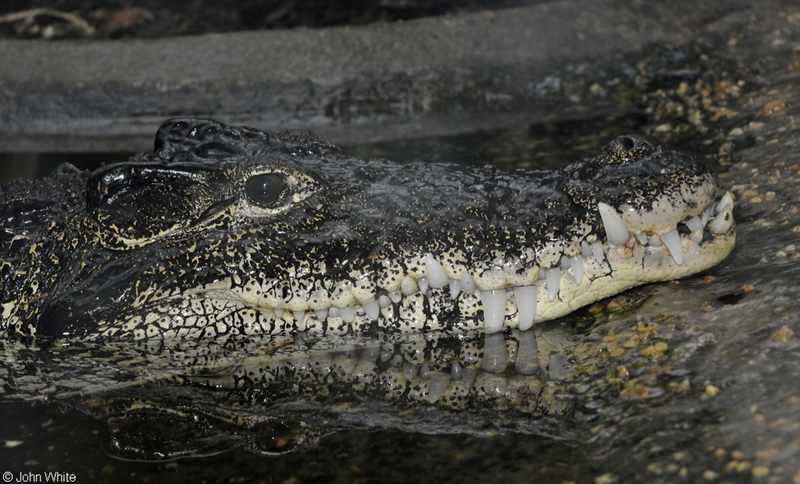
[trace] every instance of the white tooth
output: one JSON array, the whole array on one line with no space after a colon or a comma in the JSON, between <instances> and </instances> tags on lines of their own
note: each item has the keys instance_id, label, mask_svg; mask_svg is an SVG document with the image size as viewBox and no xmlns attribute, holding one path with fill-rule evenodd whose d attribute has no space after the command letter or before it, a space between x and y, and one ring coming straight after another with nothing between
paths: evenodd
<instances>
[{"instance_id":1,"label":"white tooth","mask_svg":"<svg viewBox=\"0 0 800 484\"><path fill-rule=\"evenodd\" d=\"M668 232L661 235L661 239L664 244L669 250L674 260L677 265L682 265L684 261L684 255L680 236L677 229L673 229Z\"/></svg>"},{"instance_id":2,"label":"white tooth","mask_svg":"<svg viewBox=\"0 0 800 484\"><path fill-rule=\"evenodd\" d=\"M281 308L276 308L275 307L274 312L277 317L281 317L283 313L283 309Z\"/></svg>"},{"instance_id":3,"label":"white tooth","mask_svg":"<svg viewBox=\"0 0 800 484\"><path fill-rule=\"evenodd\" d=\"M391 299L386 295L381 295L378 300L379 302L380 308L384 308L389 306L391 303Z\"/></svg>"},{"instance_id":4,"label":"white tooth","mask_svg":"<svg viewBox=\"0 0 800 484\"><path fill-rule=\"evenodd\" d=\"M328 310L326 309L322 309L318 310L315 310L315 314L316 318L320 321L323 321L327 319L328 315Z\"/></svg>"},{"instance_id":5,"label":"white tooth","mask_svg":"<svg viewBox=\"0 0 800 484\"><path fill-rule=\"evenodd\" d=\"M427 293L429 285L428 281L426 277L421 277L418 281L420 292L425 293Z\"/></svg>"},{"instance_id":6,"label":"white tooth","mask_svg":"<svg viewBox=\"0 0 800 484\"><path fill-rule=\"evenodd\" d=\"M458 296L460 292L460 281L456 279L449 279L449 283L450 293L451 299L456 299Z\"/></svg>"},{"instance_id":7,"label":"white tooth","mask_svg":"<svg viewBox=\"0 0 800 484\"><path fill-rule=\"evenodd\" d=\"M557 297L560 286L560 282L561 272L560 268L556 267L551 269L546 270L546 278L548 297L548 301L552 301Z\"/></svg>"},{"instance_id":8,"label":"white tooth","mask_svg":"<svg viewBox=\"0 0 800 484\"><path fill-rule=\"evenodd\" d=\"M730 207L732 210L734 206L734 201L732 196L730 192L726 192L716 207L716 212L718 213L723 212L725 207Z\"/></svg>"},{"instance_id":9,"label":"white tooth","mask_svg":"<svg viewBox=\"0 0 800 484\"><path fill-rule=\"evenodd\" d=\"M584 264L582 256L578 255L570 258L570 263L576 283L580 285L582 281L584 273Z\"/></svg>"},{"instance_id":10,"label":"white tooth","mask_svg":"<svg viewBox=\"0 0 800 484\"><path fill-rule=\"evenodd\" d=\"M436 403L446 391L450 383L450 375L440 372L432 372L434 373L431 377L428 384L428 399L430 404Z\"/></svg>"},{"instance_id":11,"label":"white tooth","mask_svg":"<svg viewBox=\"0 0 800 484\"><path fill-rule=\"evenodd\" d=\"M568 257L563 255L562 254L560 261L560 267L565 270L569 268L570 266L570 262Z\"/></svg>"},{"instance_id":12,"label":"white tooth","mask_svg":"<svg viewBox=\"0 0 800 484\"><path fill-rule=\"evenodd\" d=\"M703 234L702 230L694 230L696 231L692 231L689 238L695 243L698 244L702 242L703 238Z\"/></svg>"},{"instance_id":13,"label":"white tooth","mask_svg":"<svg viewBox=\"0 0 800 484\"><path fill-rule=\"evenodd\" d=\"M483 304L484 318L484 330L487 334L497 332L502 330L505 316L506 302L506 292L503 288L498 290L494 290L480 291L480 296Z\"/></svg>"},{"instance_id":14,"label":"white tooth","mask_svg":"<svg viewBox=\"0 0 800 484\"><path fill-rule=\"evenodd\" d=\"M662 243L661 238L657 235L652 235L649 240L649 244L653 247L661 247Z\"/></svg>"},{"instance_id":15,"label":"white tooth","mask_svg":"<svg viewBox=\"0 0 800 484\"><path fill-rule=\"evenodd\" d=\"M332 318L335 318L340 316L340 309L335 307L332 307L328 309L328 316Z\"/></svg>"},{"instance_id":16,"label":"white tooth","mask_svg":"<svg viewBox=\"0 0 800 484\"><path fill-rule=\"evenodd\" d=\"M689 228L690 232L698 231L698 230L702 232L703 228L703 224L700 218L696 217L692 217L684 222L687 227Z\"/></svg>"},{"instance_id":17,"label":"white tooth","mask_svg":"<svg viewBox=\"0 0 800 484\"><path fill-rule=\"evenodd\" d=\"M400 286L401 290L404 295L409 295L413 293L417 290L417 285L416 281L408 276L406 276L402 281Z\"/></svg>"},{"instance_id":18,"label":"white tooth","mask_svg":"<svg viewBox=\"0 0 800 484\"><path fill-rule=\"evenodd\" d=\"M519 329L524 331L532 327L535 321L537 296L536 285L532 285L528 286L515 287L513 291L515 296L516 303L518 310L518 315Z\"/></svg>"},{"instance_id":19,"label":"white tooth","mask_svg":"<svg viewBox=\"0 0 800 484\"><path fill-rule=\"evenodd\" d=\"M460 277L461 289L465 292L473 292L477 289L474 281L472 277L466 272Z\"/></svg>"},{"instance_id":20,"label":"white tooth","mask_svg":"<svg viewBox=\"0 0 800 484\"><path fill-rule=\"evenodd\" d=\"M648 238L648 237L645 233L641 232L635 235L640 244L644 245L647 244Z\"/></svg>"},{"instance_id":21,"label":"white tooth","mask_svg":"<svg viewBox=\"0 0 800 484\"><path fill-rule=\"evenodd\" d=\"M718 213L715 218L711 221L709 225L709 229L714 233L724 233L728 231L732 224L733 218L730 208L726 208L722 213Z\"/></svg>"},{"instance_id":22,"label":"white tooth","mask_svg":"<svg viewBox=\"0 0 800 484\"><path fill-rule=\"evenodd\" d=\"M345 322L349 323L353 322L355 315L354 306L348 306L343 308L339 308L339 314Z\"/></svg>"},{"instance_id":23,"label":"white tooth","mask_svg":"<svg viewBox=\"0 0 800 484\"><path fill-rule=\"evenodd\" d=\"M714 206L710 206L703 212L702 219L704 227L707 225L709 219L717 212L715 212L715 208Z\"/></svg>"},{"instance_id":24,"label":"white tooth","mask_svg":"<svg viewBox=\"0 0 800 484\"><path fill-rule=\"evenodd\" d=\"M373 301L362 303L365 312L369 318L373 321L377 320L379 316L380 312L380 305L377 300L373 300Z\"/></svg>"},{"instance_id":25,"label":"white tooth","mask_svg":"<svg viewBox=\"0 0 800 484\"><path fill-rule=\"evenodd\" d=\"M598 210L601 216L607 236L610 242L616 245L621 245L625 243L629 237L629 233L627 227L619 214L613 208L601 202L598 205Z\"/></svg>"},{"instance_id":26,"label":"white tooth","mask_svg":"<svg viewBox=\"0 0 800 484\"><path fill-rule=\"evenodd\" d=\"M429 286L433 288L440 288L446 286L449 279L442 266L431 256L426 257L426 264L427 278Z\"/></svg>"},{"instance_id":27,"label":"white tooth","mask_svg":"<svg viewBox=\"0 0 800 484\"><path fill-rule=\"evenodd\" d=\"M400 291L393 291L388 294L389 299L395 304L399 303L402 299L402 295Z\"/></svg>"},{"instance_id":28,"label":"white tooth","mask_svg":"<svg viewBox=\"0 0 800 484\"><path fill-rule=\"evenodd\" d=\"M305 311L301 310L297 310L293 312L294 319L299 322L303 320L304 319Z\"/></svg>"},{"instance_id":29,"label":"white tooth","mask_svg":"<svg viewBox=\"0 0 800 484\"><path fill-rule=\"evenodd\" d=\"M597 262L597 263L601 263L604 259L604 254L603 247L601 242L596 242L591 245L592 254Z\"/></svg>"},{"instance_id":30,"label":"white tooth","mask_svg":"<svg viewBox=\"0 0 800 484\"><path fill-rule=\"evenodd\" d=\"M584 257L588 257L592 256L592 252L591 248L587 242L585 241L581 241L581 245L582 255Z\"/></svg>"}]
</instances>

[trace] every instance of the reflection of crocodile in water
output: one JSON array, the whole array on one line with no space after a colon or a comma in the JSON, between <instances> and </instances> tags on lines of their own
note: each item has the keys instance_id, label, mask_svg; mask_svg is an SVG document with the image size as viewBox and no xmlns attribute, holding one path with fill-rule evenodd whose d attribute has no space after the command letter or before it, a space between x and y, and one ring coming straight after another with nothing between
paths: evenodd
<instances>
[{"instance_id":1,"label":"reflection of crocodile in water","mask_svg":"<svg viewBox=\"0 0 800 484\"><path fill-rule=\"evenodd\" d=\"M482 329L491 334L507 327L525 329L641 283L678 278L708 268L729 254L735 242L731 196L716 198L717 180L704 161L638 136L618 136L598 156L552 172L518 171L418 163L404 164L350 158L312 135L265 133L204 120L171 120L159 128L155 153L138 155L129 162L108 166L89 174L66 168L45 180L13 183L3 187L0 241L2 289L2 329L7 333L103 340L295 333L358 334L370 331L463 330Z\"/></svg>"},{"instance_id":2,"label":"reflection of crocodile in water","mask_svg":"<svg viewBox=\"0 0 800 484\"><path fill-rule=\"evenodd\" d=\"M55 400L73 405L109 424L112 453L121 457L153 460L214 452L242 443L259 452L284 452L315 441L318 436L338 429L358 427L397 428L422 432L465 432L484 436L498 431L554 434L552 419L528 417L561 416L570 408L572 399L563 387L546 383L568 364L551 358L572 344L569 332L543 324L533 330L489 334L472 331L449 336L438 333L411 333L374 336L342 335L261 335L246 339L233 337L202 340L80 341L66 346L45 340L34 345L14 338L0 340L0 353L5 363L0 369L0 400ZM562 438L568 438L569 431L556 432Z\"/></svg>"}]
</instances>

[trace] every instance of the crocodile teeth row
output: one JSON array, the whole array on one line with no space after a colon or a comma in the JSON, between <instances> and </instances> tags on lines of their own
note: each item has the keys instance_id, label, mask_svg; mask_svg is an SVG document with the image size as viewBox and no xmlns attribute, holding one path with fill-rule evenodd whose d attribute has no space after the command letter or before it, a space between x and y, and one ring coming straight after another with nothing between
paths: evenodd
<instances>
[{"instance_id":1,"label":"crocodile teeth row","mask_svg":"<svg viewBox=\"0 0 800 484\"><path fill-rule=\"evenodd\" d=\"M546 284L546 298L551 302L557 298L560 290L562 273L571 269L571 274L578 286L583 282L585 258L594 258L596 263L602 263L606 257L602 242L589 243L581 241L581 254L573 257L562 256L559 266L539 269L539 280L526 285L484 290L479 288L472 276L465 272L457 279L451 279L437 260L430 255L425 258L426 275L421 277L404 276L398 289L381 295L376 299L346 306L314 310L314 316L321 321L331 317L340 317L345 323L352 323L357 315L366 315L375 322L379 319L382 309L392 304L399 304L404 297L419 292L427 295L431 289L448 288L451 299L456 300L462 291L466 293L478 293L483 306L484 328L487 333L501 332L504 327L508 298L515 297L519 330L529 330L536 321L537 295L538 284ZM608 205L599 202L598 207L611 247L637 242L652 248L665 247L677 265L685 263L684 242L676 227L653 235L638 233L632 239L630 231L617 211ZM696 243L701 243L706 226L713 233L726 233L732 223L733 198L727 193L715 206L710 207L699 216L692 217L683 222L690 231L689 239ZM308 311L296 310L292 312L296 320L301 321ZM280 317L283 309L274 309L276 316Z\"/></svg>"},{"instance_id":2,"label":"crocodile teeth row","mask_svg":"<svg viewBox=\"0 0 800 484\"><path fill-rule=\"evenodd\" d=\"M482 302L484 318L484 328L487 333L499 332L504 328L508 297L514 297L516 304L519 329L524 330L530 329L536 321L537 295L537 283L509 288L502 288L491 290L479 290L471 276L465 272L460 279L448 279L445 285L449 284L451 298L455 300L462 291L472 293L477 292ZM382 295L376 300L340 308L334 307L314 311L315 318L321 321L331 317L340 317L346 323L354 322L355 316L365 314L373 321L378 320L381 309L401 302L402 298L401 291L395 291ZM557 268L540 270L540 276L547 289L547 298L552 301L557 297L561 282L562 267ZM565 269L572 268L574 278L579 285L583 279L584 257L580 255L565 259ZM403 293L413 287L415 293L417 286L421 290L423 286L407 276L402 284L406 287ZM294 318L301 322L307 311L293 311ZM279 317L283 310L273 310ZM430 277L427 284L430 287Z\"/></svg>"},{"instance_id":3,"label":"crocodile teeth row","mask_svg":"<svg viewBox=\"0 0 800 484\"><path fill-rule=\"evenodd\" d=\"M427 272L426 276L416 279L410 276L404 277L398 290L379 295L377 299L341 307L334 306L327 308L313 310L313 315L318 321L324 321L330 318L340 318L346 323L352 323L358 315L366 315L375 322L380 318L381 310L393 304L400 304L404 297L419 292L426 294L432 289L439 289L448 286L451 299L456 300L462 292L469 293L477 293L482 301L485 332L490 333L501 331L504 327L508 297L514 297L516 303L518 324L521 331L531 328L536 320L537 296L537 284L546 284L548 301L556 300L560 289L562 273L571 268L573 277L578 285L583 281L585 258L594 257L601 263L605 257L602 244L598 242L591 244L582 242L582 254L572 257L562 257L560 267L539 270L540 282L534 281L530 284L490 290L480 290L471 275L465 272L457 279L449 278L442 267L434 258L429 256L425 261ZM302 321L306 314L312 311L294 310L293 314L295 321ZM281 317L286 309L276 308L272 310L277 317Z\"/></svg>"},{"instance_id":4,"label":"crocodile teeth row","mask_svg":"<svg viewBox=\"0 0 800 484\"><path fill-rule=\"evenodd\" d=\"M711 233L726 233L733 223L732 211L734 203L731 193L727 192L716 205L708 208L699 216L694 216L682 222L690 231L689 239L695 243L700 243L703 238L703 231L707 225ZM657 235L648 235L644 233L635 234L635 239L641 244L656 248L664 246L668 251L677 265L682 265L685 261L685 257L682 238L676 226ZM608 205L600 202L597 207L602 220L610 244L621 246L628 243L631 233L620 215L615 209ZM587 255L587 247L582 244L583 255ZM577 280L577 273L583 271L575 271ZM595 257L599 256L595 253Z\"/></svg>"}]
</instances>

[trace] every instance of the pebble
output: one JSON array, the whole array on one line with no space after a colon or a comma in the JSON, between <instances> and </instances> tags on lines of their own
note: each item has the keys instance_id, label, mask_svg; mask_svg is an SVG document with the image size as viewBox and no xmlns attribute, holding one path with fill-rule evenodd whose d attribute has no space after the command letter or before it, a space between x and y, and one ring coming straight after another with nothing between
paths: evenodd
<instances>
[{"instance_id":1,"label":"pebble","mask_svg":"<svg viewBox=\"0 0 800 484\"><path fill-rule=\"evenodd\" d=\"M610 473L606 473L595 478L595 484L610 484L616 482L617 480L616 476Z\"/></svg>"},{"instance_id":2,"label":"pebble","mask_svg":"<svg viewBox=\"0 0 800 484\"><path fill-rule=\"evenodd\" d=\"M668 349L667 343L661 342L649 346L645 348L640 353L645 356L650 356L654 358L658 358L662 356Z\"/></svg>"},{"instance_id":3,"label":"pebble","mask_svg":"<svg viewBox=\"0 0 800 484\"><path fill-rule=\"evenodd\" d=\"M784 343L792 339L794 334L794 332L792 328L788 326L783 326L776 330L771 336L771 340L774 342Z\"/></svg>"}]
</instances>

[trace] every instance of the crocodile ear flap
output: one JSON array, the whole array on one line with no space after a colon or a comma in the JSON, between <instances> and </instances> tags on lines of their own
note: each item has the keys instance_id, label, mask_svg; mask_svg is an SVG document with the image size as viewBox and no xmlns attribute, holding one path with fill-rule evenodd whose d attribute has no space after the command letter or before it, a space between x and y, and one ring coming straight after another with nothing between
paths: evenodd
<instances>
[{"instance_id":1,"label":"crocodile ear flap","mask_svg":"<svg viewBox=\"0 0 800 484\"><path fill-rule=\"evenodd\" d=\"M93 173L87 182L86 191L87 210L93 220L101 230L100 234L106 247L123 248L145 245L160 237L191 225L217 201L219 191L224 182L224 176L219 170L193 163L175 164L128 162L102 168Z\"/></svg>"}]
</instances>

